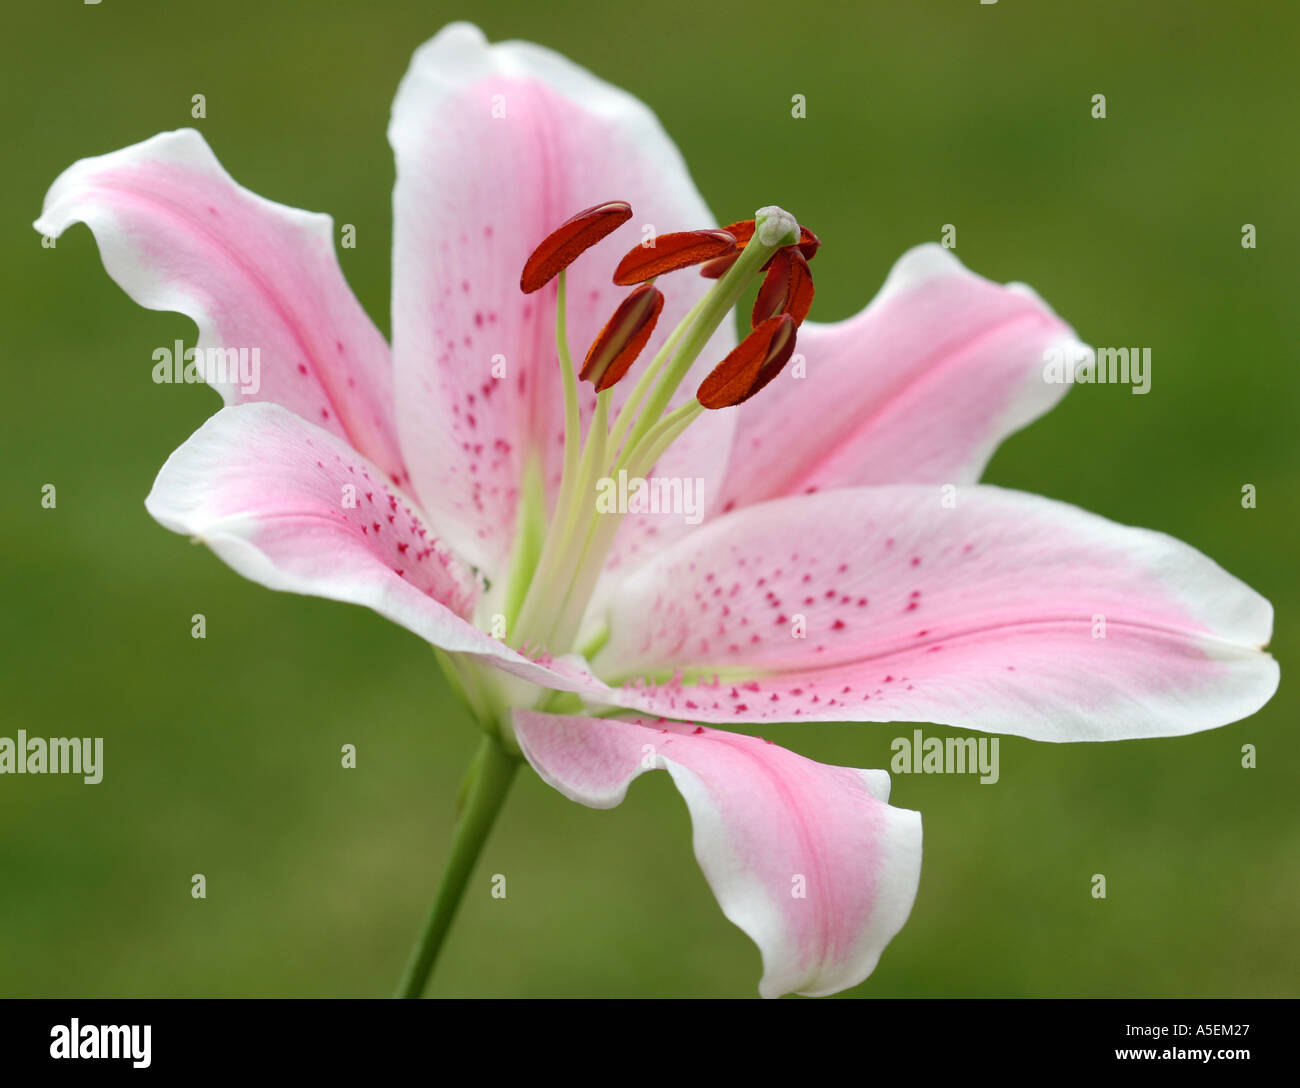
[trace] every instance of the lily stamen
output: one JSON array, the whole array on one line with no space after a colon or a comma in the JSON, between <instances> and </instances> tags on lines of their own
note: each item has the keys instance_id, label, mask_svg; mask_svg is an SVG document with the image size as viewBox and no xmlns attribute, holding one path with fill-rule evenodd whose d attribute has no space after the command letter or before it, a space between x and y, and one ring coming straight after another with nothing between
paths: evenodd
<instances>
[{"instance_id":1,"label":"lily stamen","mask_svg":"<svg viewBox=\"0 0 1300 1088\"><path fill-rule=\"evenodd\" d=\"M663 307L664 299L662 292L647 283L628 294L590 348L579 376L581 380L592 382L598 392L611 387L621 379L641 352L653 331Z\"/></svg>"},{"instance_id":2,"label":"lily stamen","mask_svg":"<svg viewBox=\"0 0 1300 1088\"><path fill-rule=\"evenodd\" d=\"M655 238L652 245L638 245L627 253L616 268L613 278L615 285L626 286L641 283L661 275L715 259L738 251L736 239L724 230L700 230L666 234Z\"/></svg>"},{"instance_id":3,"label":"lily stamen","mask_svg":"<svg viewBox=\"0 0 1300 1088\"><path fill-rule=\"evenodd\" d=\"M706 409L719 409L740 404L760 391L781 371L792 355L795 344L796 322L790 314L780 314L764 321L708 375L697 390L697 400Z\"/></svg>"},{"instance_id":4,"label":"lily stamen","mask_svg":"<svg viewBox=\"0 0 1300 1088\"><path fill-rule=\"evenodd\" d=\"M558 227L539 244L530 256L521 274L520 288L527 295L540 289L586 251L631 218L633 209L626 202L614 201L591 207L577 213Z\"/></svg>"},{"instance_id":5,"label":"lily stamen","mask_svg":"<svg viewBox=\"0 0 1300 1088\"><path fill-rule=\"evenodd\" d=\"M792 315L796 326L802 323L811 307L814 291L813 280L805 257L796 245L779 250L769 263L766 277L755 301L751 321L754 329L771 317L784 313Z\"/></svg>"},{"instance_id":6,"label":"lily stamen","mask_svg":"<svg viewBox=\"0 0 1300 1088\"><path fill-rule=\"evenodd\" d=\"M659 235L654 246L636 246L621 259L612 277L619 285L643 284L625 298L590 347L578 377L592 382L598 393L596 409L581 446L574 375L565 337L564 266L631 216L630 206L613 200L578 214L550 234L528 260L521 286L541 285L546 274L558 275L556 330L565 401L565 457L559 496L534 570L511 573L528 581L511 640L564 652L571 646L621 517L598 517L589 499L600 477L622 469L638 475L651 470L667 449L706 408L730 407L754 395L777 375L794 350L795 331L812 302L812 280L802 246L814 253L820 242L781 208L762 208L753 219L735 223L736 231L709 229ZM608 425L609 389L625 376L653 332L664 303L663 293L644 281L698 264L721 266L717 282L679 323L634 388L611 430ZM753 315L754 333L715 367L694 398L672 412L667 408L699 354L760 273L767 272ZM521 592L512 585L507 595L516 600Z\"/></svg>"}]
</instances>

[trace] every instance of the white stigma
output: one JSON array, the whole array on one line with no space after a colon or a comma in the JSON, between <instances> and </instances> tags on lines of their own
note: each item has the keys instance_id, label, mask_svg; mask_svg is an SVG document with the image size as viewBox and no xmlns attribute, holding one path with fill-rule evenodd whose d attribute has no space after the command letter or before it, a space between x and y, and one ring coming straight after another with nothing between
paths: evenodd
<instances>
[{"instance_id":1,"label":"white stigma","mask_svg":"<svg viewBox=\"0 0 1300 1088\"><path fill-rule=\"evenodd\" d=\"M760 208L755 214L756 233L760 242L765 246L776 247L798 243L800 236L800 227L794 216L778 206L773 205Z\"/></svg>"}]
</instances>

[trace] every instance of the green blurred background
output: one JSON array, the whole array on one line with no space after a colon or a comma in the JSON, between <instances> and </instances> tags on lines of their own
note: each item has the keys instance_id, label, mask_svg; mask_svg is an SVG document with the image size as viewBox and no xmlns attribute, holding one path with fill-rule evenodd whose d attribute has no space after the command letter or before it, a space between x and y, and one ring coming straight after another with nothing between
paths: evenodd
<instances>
[{"instance_id":1,"label":"green blurred background","mask_svg":"<svg viewBox=\"0 0 1300 1088\"><path fill-rule=\"evenodd\" d=\"M208 388L153 385L151 350L194 332L186 318L137 309L105 275L88 231L79 226L48 251L30 227L47 186L67 164L189 123L190 95L206 93L209 117L197 124L234 177L260 194L357 224L359 247L340 254L348 279L381 328L388 329L391 157L384 137L390 98L414 48L453 17L478 20L492 39L524 37L556 48L649 101L680 145L721 222L776 200L813 224L826 243L817 260L819 321L855 313L904 249L956 224L959 257L991 279L1029 281L1092 343L1153 346L1153 392L1087 385L1000 450L986 477L1184 538L1271 598L1279 615L1273 647L1286 672L1297 635L1297 134L1296 17L1293 4L1074 2L787 4L668 2L637 6L498 0L484 10L434 2L156 3L9 3L3 37L5 386L1 734L104 736L106 778L92 789L69 777L0 778L0 995L388 995L395 983L448 849L454 792L478 738L419 640L364 610L265 591L151 521L141 503L161 462L219 403ZM856 995L1295 995L1300 992L1296 689L1286 683L1256 718L1195 737L1105 745L1053 746L1004 737L997 786L957 776L894 777L894 801L924 813L927 853L913 917ZM718 911L692 856L688 815L666 776L648 776L614 812L585 810L523 773L486 852L430 992L475 995L751 995L760 976L758 951ZM807 725L768 729L766 735L820 761L887 768L890 740L910 725ZM339 768L341 744L358 745L358 769ZM190 638L192 613L208 615L207 640ZM790 120L791 94L807 95L807 119ZM490 874L507 875L508 898L490 898ZM40 508L42 484L57 484L57 510ZM1258 769L1240 768L1242 744L1258 746ZM1091 874L1107 875L1108 899L1091 898ZM207 875L208 899L190 898L194 872ZM1241 509L1242 484L1258 487L1258 509ZM1108 118L1090 118L1092 94L1107 95ZM1241 248L1242 224L1257 225L1258 249Z\"/></svg>"}]
</instances>

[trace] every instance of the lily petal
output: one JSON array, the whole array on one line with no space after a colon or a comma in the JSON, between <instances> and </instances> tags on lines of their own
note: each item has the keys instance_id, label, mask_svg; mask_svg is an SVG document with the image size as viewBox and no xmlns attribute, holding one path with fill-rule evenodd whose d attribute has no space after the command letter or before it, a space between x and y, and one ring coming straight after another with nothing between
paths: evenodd
<instances>
[{"instance_id":1,"label":"lily petal","mask_svg":"<svg viewBox=\"0 0 1300 1088\"><path fill-rule=\"evenodd\" d=\"M165 463L145 504L151 515L167 528L201 540L238 573L268 588L364 605L444 650L473 654L520 677L553 689L586 693L603 690L589 675L567 663L533 663L467 621L480 592L470 569L431 534L406 496L386 480L382 472L335 436L275 404L231 406L213 415Z\"/></svg>"},{"instance_id":2,"label":"lily petal","mask_svg":"<svg viewBox=\"0 0 1300 1088\"><path fill-rule=\"evenodd\" d=\"M627 579L609 607L610 640L592 664L608 682L633 684L618 691L615 702L649 713L708 721L821 720L926 721L1052 741L1103 740L1188 734L1252 715L1272 696L1278 681L1278 663L1260 649L1270 640L1273 610L1265 599L1188 545L1158 532L1124 527L1060 502L977 484L955 490L907 485L841 490L774 500L717 519L656 557ZM661 687L635 687L639 675L654 677Z\"/></svg>"},{"instance_id":3,"label":"lily petal","mask_svg":"<svg viewBox=\"0 0 1300 1088\"><path fill-rule=\"evenodd\" d=\"M75 163L52 184L35 228L57 237L73 222L85 222L95 235L106 270L134 301L149 309L181 312L197 322L199 350L257 349L260 364L255 383L200 369L229 405L262 400L280 404L347 441L397 481L404 476L392 414L392 382L388 346L345 282L334 251L332 218L276 204L241 187L228 175L198 131L187 129L160 134L130 147Z\"/></svg>"},{"instance_id":4,"label":"lily petal","mask_svg":"<svg viewBox=\"0 0 1300 1088\"><path fill-rule=\"evenodd\" d=\"M803 323L796 350L805 358L806 377L795 366L740 410L736 440L725 487L724 510L783 495L841 487L901 483L969 483L977 480L1000 441L1054 407L1070 386L1043 381L1044 353L1050 349L1082 351L1084 346L1040 298L1022 285L1001 286L969 271L947 249L932 244L915 247L898 260L876 298L856 316L834 324ZM816 420L815 425L790 426L790 420Z\"/></svg>"},{"instance_id":5,"label":"lily petal","mask_svg":"<svg viewBox=\"0 0 1300 1088\"><path fill-rule=\"evenodd\" d=\"M678 150L645 104L547 49L522 41L489 45L477 27L458 22L418 49L394 101L389 137L396 156L393 333L399 427L420 502L457 550L489 574L502 568L515 533L518 495L530 457L538 457L552 498L558 488L563 446L563 406L554 340L555 283L527 297L519 291L520 272L533 247L578 210L617 199L631 204L635 216L583 255L567 272L569 346L580 361L625 294L610 278L619 259L651 226L655 234L708 227L716 222L696 190ZM720 480L736 421L701 420L665 455L659 472ZM648 362L709 283L686 274L663 285L667 302L640 365ZM734 330L726 322L683 385L678 403L689 397L708 368L734 346ZM636 372L614 389L612 405L617 410L635 383ZM595 393L583 390L583 410L589 417Z\"/></svg>"},{"instance_id":6,"label":"lily petal","mask_svg":"<svg viewBox=\"0 0 1300 1088\"><path fill-rule=\"evenodd\" d=\"M873 971L885 946L907 921L919 883L922 838L920 813L888 806L889 778L885 772L819 764L760 739L668 721L644 722L557 716L517 710L514 729L525 756L544 780L572 800L599 809L620 804L631 781L648 769L667 769L686 802L693 821L695 855L725 915L758 944L765 969L759 990L765 998L796 992L818 997L857 985Z\"/></svg>"}]
</instances>

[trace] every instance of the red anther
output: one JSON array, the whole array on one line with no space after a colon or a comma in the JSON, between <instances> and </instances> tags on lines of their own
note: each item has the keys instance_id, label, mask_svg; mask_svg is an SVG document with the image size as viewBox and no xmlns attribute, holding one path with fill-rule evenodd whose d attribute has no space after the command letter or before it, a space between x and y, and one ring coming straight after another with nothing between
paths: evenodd
<instances>
[{"instance_id":1,"label":"red anther","mask_svg":"<svg viewBox=\"0 0 1300 1088\"><path fill-rule=\"evenodd\" d=\"M806 260L811 261L821 245L820 240L812 231L802 225L800 226L801 238L798 248Z\"/></svg>"},{"instance_id":2,"label":"red anther","mask_svg":"<svg viewBox=\"0 0 1300 1088\"><path fill-rule=\"evenodd\" d=\"M620 380L643 349L656 324L664 304L664 295L654 286L646 284L637 288L625 297L590 348L579 375L581 380L590 380L598 392L608 388Z\"/></svg>"},{"instance_id":3,"label":"red anther","mask_svg":"<svg viewBox=\"0 0 1300 1088\"><path fill-rule=\"evenodd\" d=\"M722 229L733 235L736 239L737 245L743 248L752 238L756 226L754 218L731 223Z\"/></svg>"},{"instance_id":4,"label":"red anther","mask_svg":"<svg viewBox=\"0 0 1300 1088\"><path fill-rule=\"evenodd\" d=\"M739 250L735 253L727 254L704 263L699 270L702 277L713 279L719 279L731 268L740 255Z\"/></svg>"},{"instance_id":5,"label":"red anther","mask_svg":"<svg viewBox=\"0 0 1300 1088\"><path fill-rule=\"evenodd\" d=\"M800 246L790 250L791 265L790 289L785 311L793 317L797 326L802 324L811 309L814 293L813 278L805 254Z\"/></svg>"},{"instance_id":6,"label":"red anther","mask_svg":"<svg viewBox=\"0 0 1300 1088\"><path fill-rule=\"evenodd\" d=\"M755 223L754 219L749 219L730 224L723 229L732 234L737 240L737 245L743 248L751 239L755 229ZM820 240L813 232L800 224L800 241L796 244L807 260L811 260L820 246Z\"/></svg>"},{"instance_id":7,"label":"red anther","mask_svg":"<svg viewBox=\"0 0 1300 1088\"><path fill-rule=\"evenodd\" d=\"M796 324L789 314L781 314L763 322L708 375L697 390L697 399L705 409L720 409L741 403L756 394L780 372L793 354L796 337Z\"/></svg>"},{"instance_id":8,"label":"red anther","mask_svg":"<svg viewBox=\"0 0 1300 1088\"><path fill-rule=\"evenodd\" d=\"M628 203L620 201L611 201L581 211L560 225L537 246L526 262L520 280L521 290L526 294L539 290L583 253L632 217L632 209Z\"/></svg>"},{"instance_id":9,"label":"red anther","mask_svg":"<svg viewBox=\"0 0 1300 1088\"><path fill-rule=\"evenodd\" d=\"M802 324L811 307L814 293L813 280L806 260L797 245L779 249L769 263L769 269L756 298L752 314L752 326L756 327L764 321L781 313L788 313L794 318L796 325Z\"/></svg>"},{"instance_id":10,"label":"red anther","mask_svg":"<svg viewBox=\"0 0 1300 1088\"><path fill-rule=\"evenodd\" d=\"M700 230L665 234L655 238L653 246L638 245L625 255L615 270L613 281L617 285L630 286L676 270L727 255L736 247L735 237L723 230Z\"/></svg>"},{"instance_id":11,"label":"red anther","mask_svg":"<svg viewBox=\"0 0 1300 1088\"><path fill-rule=\"evenodd\" d=\"M751 327L756 328L764 321L783 312L789 296L791 265L786 249L777 252L769 263L767 273L755 299L751 317Z\"/></svg>"}]
</instances>

